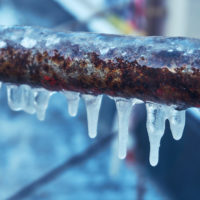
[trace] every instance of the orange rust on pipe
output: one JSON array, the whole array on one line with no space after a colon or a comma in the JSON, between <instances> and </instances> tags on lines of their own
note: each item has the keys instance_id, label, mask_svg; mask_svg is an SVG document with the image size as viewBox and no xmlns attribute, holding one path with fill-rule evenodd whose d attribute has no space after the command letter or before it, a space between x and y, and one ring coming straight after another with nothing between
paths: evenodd
<instances>
[{"instance_id":1,"label":"orange rust on pipe","mask_svg":"<svg viewBox=\"0 0 200 200\"><path fill-rule=\"evenodd\" d=\"M200 107L200 40L180 37L139 37L86 33L65 33L55 32L44 29L29 27L2 27L0 29L0 80L6 82L17 84L28 84L34 87L43 87L49 90L68 90L97 95L104 94L128 98L138 98L144 101L150 101L172 105L177 105L177 109L183 109L189 107Z\"/></svg>"}]
</instances>

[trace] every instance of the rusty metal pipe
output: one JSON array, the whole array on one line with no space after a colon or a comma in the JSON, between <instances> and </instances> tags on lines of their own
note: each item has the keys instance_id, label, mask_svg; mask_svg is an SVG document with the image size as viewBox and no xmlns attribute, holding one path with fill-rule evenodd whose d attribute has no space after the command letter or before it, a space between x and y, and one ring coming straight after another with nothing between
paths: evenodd
<instances>
[{"instance_id":1,"label":"rusty metal pipe","mask_svg":"<svg viewBox=\"0 0 200 200\"><path fill-rule=\"evenodd\" d=\"M189 107L200 107L200 40L180 37L138 37L89 33L83 33L73 32L65 33L55 32L41 28L25 27L2 27L0 29L0 81L18 84L28 84L34 87L43 87L49 90L68 90L97 95L100 94L106 94L112 96L118 96L128 98L138 98L144 101L151 101L170 105L172 104L177 105L177 109L183 109Z\"/></svg>"}]
</instances>

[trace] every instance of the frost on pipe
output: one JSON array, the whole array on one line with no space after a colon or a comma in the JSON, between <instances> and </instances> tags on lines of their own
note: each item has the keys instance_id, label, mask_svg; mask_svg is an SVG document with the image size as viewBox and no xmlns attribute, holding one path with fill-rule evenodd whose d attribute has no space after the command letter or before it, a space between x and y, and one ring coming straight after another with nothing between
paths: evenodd
<instances>
[{"instance_id":1,"label":"frost on pipe","mask_svg":"<svg viewBox=\"0 0 200 200\"><path fill-rule=\"evenodd\" d=\"M31 114L36 113L39 119L44 119L45 111L47 107L49 98L53 91L62 91L68 101L68 111L71 116L75 116L78 110L79 101L81 92L86 104L90 138L96 137L97 131L98 115L101 103L102 93L114 97L116 104L119 117L119 157L124 158L126 154L126 147L128 131L128 120L133 102L133 98L136 103L145 102L147 109L147 128L150 141L150 161L152 165L156 165L158 161L158 150L165 127L165 120L168 119L173 136L176 140L181 139L185 123L185 109L189 107L200 107L200 40L180 37L139 37L112 35L89 33L70 32L66 33L54 32L46 29L29 27L19 27L15 26L11 27L0 26L0 81L7 82L8 100L9 106L14 110L23 110Z\"/></svg>"}]
</instances>

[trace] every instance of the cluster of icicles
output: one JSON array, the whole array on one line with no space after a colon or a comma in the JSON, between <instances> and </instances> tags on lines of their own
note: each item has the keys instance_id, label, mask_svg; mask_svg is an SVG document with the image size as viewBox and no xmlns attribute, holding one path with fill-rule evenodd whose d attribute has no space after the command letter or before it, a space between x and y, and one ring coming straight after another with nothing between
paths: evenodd
<instances>
[{"instance_id":1,"label":"cluster of icicles","mask_svg":"<svg viewBox=\"0 0 200 200\"><path fill-rule=\"evenodd\" d=\"M169 119L171 131L174 139L178 140L181 138L185 124L185 111L178 111L173 108L173 106L168 106L159 104L151 103L146 103L147 115L147 128L150 144L150 158L149 156L150 164L153 166L157 165L158 162L160 142L165 130L165 120ZM49 98L54 93L45 89L39 88L32 88L27 85L21 85L7 84L8 104L12 110L17 111L22 110L33 115L35 112L39 120L44 120L46 111L48 104ZM68 91L63 91L63 92L67 99L68 103L68 111L71 116L76 116L78 109L79 104L80 96L84 99L86 105L88 125L88 130L90 138L95 138L97 134L98 117L102 99L102 95L95 96L87 94L80 95L79 93ZM117 97L111 98L115 101L118 114L118 129L119 134L118 145L118 156L122 159L126 157L126 148L128 140L128 130L129 118L132 108L135 104L144 103L137 99L126 99Z\"/></svg>"}]
</instances>

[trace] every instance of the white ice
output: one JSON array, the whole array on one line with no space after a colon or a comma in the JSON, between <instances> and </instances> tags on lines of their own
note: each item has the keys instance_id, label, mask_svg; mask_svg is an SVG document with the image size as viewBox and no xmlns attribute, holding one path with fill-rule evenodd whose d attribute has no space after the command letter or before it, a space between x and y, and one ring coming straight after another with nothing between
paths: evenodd
<instances>
[{"instance_id":1,"label":"white ice","mask_svg":"<svg viewBox=\"0 0 200 200\"><path fill-rule=\"evenodd\" d=\"M64 95L65 95L68 102L68 113L73 117L77 115L78 108L79 104L80 97L80 93L76 92L68 91L63 91Z\"/></svg>"},{"instance_id":2,"label":"white ice","mask_svg":"<svg viewBox=\"0 0 200 200\"><path fill-rule=\"evenodd\" d=\"M170 114L168 118L169 119L170 127L172 134L173 138L176 140L177 140L181 139L185 125L185 110L179 111L172 108L169 113Z\"/></svg>"},{"instance_id":3,"label":"white ice","mask_svg":"<svg viewBox=\"0 0 200 200\"><path fill-rule=\"evenodd\" d=\"M89 95L82 95L83 98L85 102L86 106L87 113L88 127L88 133L90 138L95 138L97 134L97 129L99 113L100 108L102 99L102 95L95 96L91 95L87 94Z\"/></svg>"},{"instance_id":4,"label":"white ice","mask_svg":"<svg viewBox=\"0 0 200 200\"><path fill-rule=\"evenodd\" d=\"M126 153L128 140L128 135L129 119L133 104L134 104L132 99L129 100L121 98L115 98L116 105L118 116L118 156L120 159L124 159L126 157Z\"/></svg>"}]
</instances>

